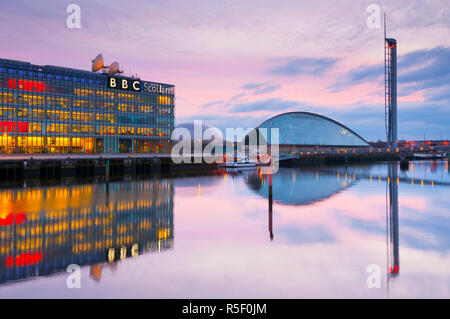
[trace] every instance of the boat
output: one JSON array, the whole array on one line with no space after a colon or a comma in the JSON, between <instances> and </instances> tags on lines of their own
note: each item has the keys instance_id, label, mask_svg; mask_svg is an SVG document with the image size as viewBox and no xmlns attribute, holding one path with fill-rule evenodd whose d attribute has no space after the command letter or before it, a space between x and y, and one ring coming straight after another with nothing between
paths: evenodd
<instances>
[{"instance_id":1,"label":"boat","mask_svg":"<svg viewBox=\"0 0 450 319\"><path fill-rule=\"evenodd\" d=\"M256 168L254 167L250 167L232 168L228 167L226 168L222 168L227 174L232 175L237 175L245 173L253 172Z\"/></svg>"},{"instance_id":2,"label":"boat","mask_svg":"<svg viewBox=\"0 0 450 319\"><path fill-rule=\"evenodd\" d=\"M250 160L249 160L248 156L243 156L238 154L234 157L233 161L226 161L218 166L220 168L249 168L256 167L256 161ZM226 160L226 156L224 159Z\"/></svg>"},{"instance_id":3,"label":"boat","mask_svg":"<svg viewBox=\"0 0 450 319\"><path fill-rule=\"evenodd\" d=\"M423 159L443 159L447 157L447 154L445 153L414 153L414 158Z\"/></svg>"},{"instance_id":4,"label":"boat","mask_svg":"<svg viewBox=\"0 0 450 319\"><path fill-rule=\"evenodd\" d=\"M254 162L247 161L241 162L236 161L232 162L226 163L219 165L219 167L226 168L249 168L256 167L256 163Z\"/></svg>"}]
</instances>

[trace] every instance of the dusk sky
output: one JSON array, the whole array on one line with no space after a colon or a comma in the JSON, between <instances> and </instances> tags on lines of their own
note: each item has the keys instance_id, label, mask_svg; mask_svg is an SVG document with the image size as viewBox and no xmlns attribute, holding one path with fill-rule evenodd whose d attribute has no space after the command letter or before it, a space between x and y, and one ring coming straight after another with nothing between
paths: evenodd
<instances>
[{"instance_id":1,"label":"dusk sky","mask_svg":"<svg viewBox=\"0 0 450 319\"><path fill-rule=\"evenodd\" d=\"M383 28L369 28L366 23L369 4L376 4L388 14L388 36L398 40L399 70L398 113L399 139L450 139L450 12L448 0L344 1L255 0L231 1L198 0L182 1L119 1L71 0L35 1L14 0L2 3L0 9L0 57L31 62L40 65L53 65L90 70L92 58L102 52L106 63L119 62L126 75L137 73L143 80L174 84L176 88L176 123L198 119L221 129L228 127L254 127L269 117L287 111L309 111L333 118L354 130L367 140L386 139L384 124ZM67 6L72 3L81 6L81 29L71 29L66 26Z\"/></svg>"}]
</instances>

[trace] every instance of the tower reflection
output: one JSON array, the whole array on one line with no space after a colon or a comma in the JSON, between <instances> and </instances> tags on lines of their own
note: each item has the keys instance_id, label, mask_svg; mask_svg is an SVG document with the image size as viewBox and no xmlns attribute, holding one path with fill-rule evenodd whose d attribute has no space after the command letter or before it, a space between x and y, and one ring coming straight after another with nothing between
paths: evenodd
<instances>
[{"instance_id":1,"label":"tower reflection","mask_svg":"<svg viewBox=\"0 0 450 319\"><path fill-rule=\"evenodd\" d=\"M100 282L102 270L105 266L115 269L117 261L145 253L170 249L173 245L173 197L174 189L172 180L151 180L128 183L95 184L85 185L62 186L0 191L1 202L0 213L1 220L10 220L0 226L0 283L24 279L29 277L47 275L52 273L65 271L69 264L90 265L90 278Z\"/></svg>"},{"instance_id":2,"label":"tower reflection","mask_svg":"<svg viewBox=\"0 0 450 319\"><path fill-rule=\"evenodd\" d=\"M268 195L269 209L268 218L269 218L268 222L269 228L269 232L270 238L272 241L274 236L273 233L273 207L272 180L272 176L270 173L268 176L269 197Z\"/></svg>"},{"instance_id":3,"label":"tower reflection","mask_svg":"<svg viewBox=\"0 0 450 319\"><path fill-rule=\"evenodd\" d=\"M355 175L351 176L347 174L340 178L338 172L327 170L321 170L317 167L308 168L307 166L300 169L280 168L276 174L264 174L258 169L246 175L246 182L249 187L259 195L268 199L268 221L269 237L272 241L274 237L273 228L273 203L275 199L277 204L295 206L307 205L327 199L337 193L356 183Z\"/></svg>"},{"instance_id":4,"label":"tower reflection","mask_svg":"<svg viewBox=\"0 0 450 319\"><path fill-rule=\"evenodd\" d=\"M390 277L399 275L400 268L399 257L399 233L398 210L398 180L397 163L388 163L388 177L387 186L388 190L387 199L389 201L386 206L387 247L388 269L388 281Z\"/></svg>"}]
</instances>

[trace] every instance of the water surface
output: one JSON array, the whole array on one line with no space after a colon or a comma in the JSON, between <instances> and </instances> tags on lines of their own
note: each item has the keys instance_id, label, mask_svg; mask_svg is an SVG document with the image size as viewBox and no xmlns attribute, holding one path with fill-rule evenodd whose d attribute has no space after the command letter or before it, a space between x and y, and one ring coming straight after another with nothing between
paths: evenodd
<instances>
[{"instance_id":1,"label":"water surface","mask_svg":"<svg viewBox=\"0 0 450 319\"><path fill-rule=\"evenodd\" d=\"M449 298L450 276L450 177L447 161L416 161L401 169L398 163L392 164L337 166L311 166L300 168L283 168L273 176L262 175L257 170L241 172L219 172L213 175L179 178L155 178L141 181L61 185L0 190L0 298L237 298ZM66 267L74 263L81 267L81 288L68 289ZM368 288L367 281L369 264L380 268L380 288Z\"/></svg>"}]
</instances>

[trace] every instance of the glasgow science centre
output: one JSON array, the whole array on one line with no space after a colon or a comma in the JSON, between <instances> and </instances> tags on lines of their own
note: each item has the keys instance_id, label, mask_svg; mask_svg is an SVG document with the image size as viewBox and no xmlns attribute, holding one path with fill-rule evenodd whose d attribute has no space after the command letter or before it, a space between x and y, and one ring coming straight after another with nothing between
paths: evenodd
<instances>
[{"instance_id":1,"label":"glasgow science centre","mask_svg":"<svg viewBox=\"0 0 450 319\"><path fill-rule=\"evenodd\" d=\"M19 61L0 59L0 154L66 153L81 153L90 154L113 153L166 153L170 151L170 135L174 125L174 111L175 89L174 85L144 81L136 77L126 77L117 72L93 72L49 65L41 66Z\"/></svg>"}]
</instances>

